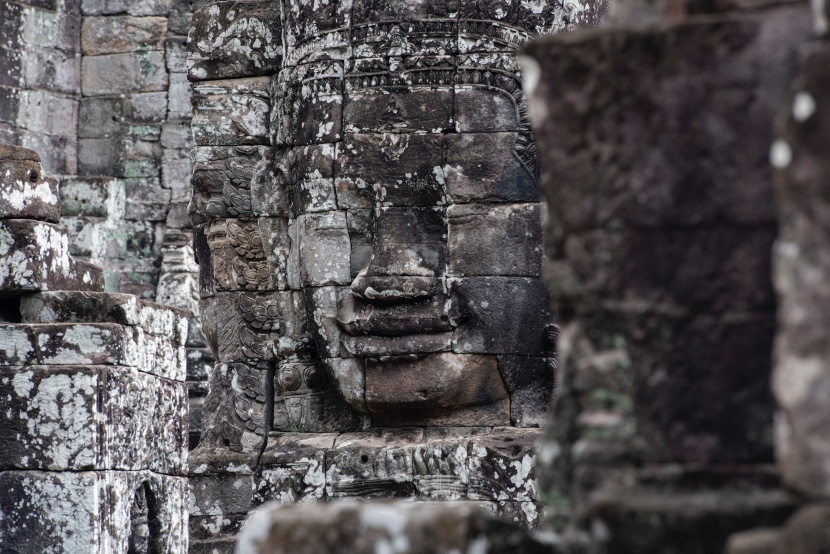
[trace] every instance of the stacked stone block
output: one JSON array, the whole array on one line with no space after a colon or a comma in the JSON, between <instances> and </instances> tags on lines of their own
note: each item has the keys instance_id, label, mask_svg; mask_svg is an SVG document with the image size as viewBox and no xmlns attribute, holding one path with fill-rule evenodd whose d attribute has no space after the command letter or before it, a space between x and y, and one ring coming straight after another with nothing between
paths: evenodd
<instances>
[{"instance_id":1,"label":"stacked stone block","mask_svg":"<svg viewBox=\"0 0 830 554\"><path fill-rule=\"evenodd\" d=\"M811 23L807 6L778 6L750 14L730 13L707 17L689 17L644 28L628 25L541 40L527 48L529 69L542 75L530 101L546 174L542 180L549 207L546 277L560 310L562 330L560 338L561 387L545 445L540 447L544 497L560 511L554 525L603 552L722 552L730 533L760 525L777 525L793 511L798 501L782 486L773 462L773 418L775 406L770 387L777 306L771 280L772 248L778 229L768 152L773 140L773 122L795 76L798 52L809 36Z\"/></svg>"},{"instance_id":2,"label":"stacked stone block","mask_svg":"<svg viewBox=\"0 0 830 554\"><path fill-rule=\"evenodd\" d=\"M69 0L25 1L6 0L0 3L0 142L21 145L43 153L43 163L48 173L55 175L75 173L77 166L77 126L80 92L80 40L79 31L81 23L80 3Z\"/></svg>"},{"instance_id":3,"label":"stacked stone block","mask_svg":"<svg viewBox=\"0 0 830 554\"><path fill-rule=\"evenodd\" d=\"M190 334L187 341L192 405L192 443L198 442L202 400L207 392L207 376L213 360L200 329L195 265L187 206L189 200L191 167L190 92L186 77L185 54L186 36L193 10L205 3L186 0L174 2L84 2L80 39L82 54L81 98L78 128L78 175L65 178L62 184L64 203L63 222L71 229L73 252L106 268L108 290L130 293L190 312Z\"/></svg>"},{"instance_id":4,"label":"stacked stone block","mask_svg":"<svg viewBox=\"0 0 830 554\"><path fill-rule=\"evenodd\" d=\"M60 207L55 181L45 179L35 151L0 144L0 188L4 200L0 213L0 276L0 296L3 306L0 327L0 395L4 400L0 440L0 544L11 551L76 552L124 552L149 547L160 553L187 551L187 497L188 414L185 372L187 322L182 312L143 301L131 295L105 293L103 270L87 262L74 260L69 253L67 230L57 224Z\"/></svg>"}]
</instances>

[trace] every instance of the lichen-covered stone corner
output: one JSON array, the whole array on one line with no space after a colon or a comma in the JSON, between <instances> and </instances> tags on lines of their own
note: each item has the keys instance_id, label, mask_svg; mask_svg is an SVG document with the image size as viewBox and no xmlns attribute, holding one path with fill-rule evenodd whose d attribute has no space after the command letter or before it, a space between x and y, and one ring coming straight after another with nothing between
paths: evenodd
<instances>
[{"instance_id":1,"label":"lichen-covered stone corner","mask_svg":"<svg viewBox=\"0 0 830 554\"><path fill-rule=\"evenodd\" d=\"M11 552L41 552L48 554L108 552L129 552L131 544L142 544L135 533L140 530L142 509L144 527L154 531L149 534L156 552L187 553L187 479L143 471L101 471L71 472L1 471L0 485L4 491L0 498L0 544ZM149 500L153 514L148 521L146 504Z\"/></svg>"},{"instance_id":2,"label":"lichen-covered stone corner","mask_svg":"<svg viewBox=\"0 0 830 554\"><path fill-rule=\"evenodd\" d=\"M53 179L46 178L43 174L39 157L36 152L18 147L0 144L0 219L13 218L25 218L56 223L60 216L60 209L57 182Z\"/></svg>"},{"instance_id":3,"label":"lichen-covered stone corner","mask_svg":"<svg viewBox=\"0 0 830 554\"><path fill-rule=\"evenodd\" d=\"M520 526L499 520L473 504L452 502L427 505L423 503L368 503L342 502L323 505L266 506L253 513L245 524L237 549L240 554L288 553L297 554L327 552L348 552L352 554L371 554L381 552L470 552L496 554L524 553L531 554L550 552L550 546L533 538Z\"/></svg>"}]
</instances>

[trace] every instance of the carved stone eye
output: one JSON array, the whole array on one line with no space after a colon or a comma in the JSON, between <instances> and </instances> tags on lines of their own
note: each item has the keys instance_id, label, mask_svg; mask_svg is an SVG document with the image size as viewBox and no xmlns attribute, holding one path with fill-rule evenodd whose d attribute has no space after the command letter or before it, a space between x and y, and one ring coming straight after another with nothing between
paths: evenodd
<instances>
[{"instance_id":1,"label":"carved stone eye","mask_svg":"<svg viewBox=\"0 0 830 554\"><path fill-rule=\"evenodd\" d=\"M323 373L320 367L315 365L311 365L304 370L304 378L307 386L312 389L317 389L322 388L324 384Z\"/></svg>"},{"instance_id":2,"label":"carved stone eye","mask_svg":"<svg viewBox=\"0 0 830 554\"><path fill-rule=\"evenodd\" d=\"M293 391L298 389L302 383L302 381L299 372L295 369L290 368L282 370L280 377L280 382L285 391Z\"/></svg>"}]
</instances>

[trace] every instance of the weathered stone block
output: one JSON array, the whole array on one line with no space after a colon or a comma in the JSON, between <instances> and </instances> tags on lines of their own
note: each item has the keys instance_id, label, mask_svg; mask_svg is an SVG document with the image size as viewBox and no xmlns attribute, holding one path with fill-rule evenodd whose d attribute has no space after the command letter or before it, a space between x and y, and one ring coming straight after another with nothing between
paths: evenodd
<instances>
[{"instance_id":1,"label":"weathered stone block","mask_svg":"<svg viewBox=\"0 0 830 554\"><path fill-rule=\"evenodd\" d=\"M160 51L149 51L145 52L101 55L84 57L82 61L82 90L84 95L90 96L126 93L160 91L167 89L168 79L164 64L164 53Z\"/></svg>"},{"instance_id":2,"label":"weathered stone block","mask_svg":"<svg viewBox=\"0 0 830 554\"><path fill-rule=\"evenodd\" d=\"M79 101L75 98L45 90L23 90L20 94L17 114L16 125L33 132L45 135L63 137L73 135L69 130L75 128L75 123L78 119Z\"/></svg>"},{"instance_id":3,"label":"weathered stone block","mask_svg":"<svg viewBox=\"0 0 830 554\"><path fill-rule=\"evenodd\" d=\"M346 91L343 112L346 132L351 134L385 132L444 133L454 128L453 114L455 67L453 58L448 56L433 58L412 56L394 65L382 58L351 60L346 65Z\"/></svg>"},{"instance_id":4,"label":"weathered stone block","mask_svg":"<svg viewBox=\"0 0 830 554\"><path fill-rule=\"evenodd\" d=\"M168 90L168 118L172 119L177 118L190 118L193 112L191 102L191 84L187 79L186 74L182 72L169 73L170 82Z\"/></svg>"},{"instance_id":5,"label":"weathered stone block","mask_svg":"<svg viewBox=\"0 0 830 554\"><path fill-rule=\"evenodd\" d=\"M511 423L517 427L541 427L546 421L547 411L553 397L556 380L556 373L557 363L555 358L541 358L518 356L498 356L499 369L511 398Z\"/></svg>"},{"instance_id":6,"label":"weathered stone block","mask_svg":"<svg viewBox=\"0 0 830 554\"><path fill-rule=\"evenodd\" d=\"M443 137L438 135L386 134L350 135L338 145L335 172L339 208L371 208L376 203L389 206L432 206L444 202L443 182Z\"/></svg>"},{"instance_id":7,"label":"weathered stone block","mask_svg":"<svg viewBox=\"0 0 830 554\"><path fill-rule=\"evenodd\" d=\"M255 554L276 551L295 552L299 554L329 551L339 551L357 554L367 554L401 545L413 552L427 552L446 547L446 551L470 552L476 549L493 554L507 554L513 552L539 554L550 551L550 545L538 542L519 526L495 518L479 506L468 503L402 503L349 503L325 505L266 506L248 521L239 543L239 554Z\"/></svg>"},{"instance_id":8,"label":"weathered stone block","mask_svg":"<svg viewBox=\"0 0 830 554\"><path fill-rule=\"evenodd\" d=\"M360 433L344 433L337 438L334 449L326 457L326 492L329 497L361 497L374 498L407 497L414 493L412 452L414 445L423 440L423 431L419 429L382 430L378 429L372 432Z\"/></svg>"},{"instance_id":9,"label":"weathered stone block","mask_svg":"<svg viewBox=\"0 0 830 554\"><path fill-rule=\"evenodd\" d=\"M794 93L779 122L778 137L772 151L775 167L775 184L780 220L780 233L774 251L774 281L779 299L773 387L780 411L776 421L777 459L787 486L811 498L830 498L830 469L826 463L830 447L827 431L830 426L830 411L821 399L830 391L830 373L826 362L827 340L830 324L827 313L828 299L827 278L828 272L827 211L828 207L825 189L830 173L824 152L830 131L830 113L825 92L830 80L827 64L830 59L830 48L824 43L809 48L803 55L801 72L794 86Z\"/></svg>"},{"instance_id":10,"label":"weathered stone block","mask_svg":"<svg viewBox=\"0 0 830 554\"><path fill-rule=\"evenodd\" d=\"M528 167L516 153L519 134L510 132L474 133L446 134L446 155L444 173L448 197L455 203L480 202L534 202L539 200L540 195L533 172L535 168Z\"/></svg>"},{"instance_id":11,"label":"weathered stone block","mask_svg":"<svg viewBox=\"0 0 830 554\"><path fill-rule=\"evenodd\" d=\"M103 290L103 273L101 269L85 262L75 260L70 257L68 235L64 229L55 225L29 220L0 220L0 290L14 292L48 290Z\"/></svg>"},{"instance_id":12,"label":"weathered stone block","mask_svg":"<svg viewBox=\"0 0 830 554\"><path fill-rule=\"evenodd\" d=\"M293 434L270 435L268 444L260 462L261 468L257 480L257 489L254 495L255 505L274 500L283 503L305 502L324 499L325 489L325 456L334 446L337 433Z\"/></svg>"},{"instance_id":13,"label":"weathered stone block","mask_svg":"<svg viewBox=\"0 0 830 554\"><path fill-rule=\"evenodd\" d=\"M161 187L161 182L157 179L146 178L148 179L124 179L126 196L125 215L125 220L146 221L164 221L167 216L167 212L171 196L171 191Z\"/></svg>"},{"instance_id":14,"label":"weathered stone block","mask_svg":"<svg viewBox=\"0 0 830 554\"><path fill-rule=\"evenodd\" d=\"M541 430L527 429L504 428L494 429L492 433L472 437L469 448L469 466L470 470L469 493L470 499L509 500L531 502L536 501L535 452L535 443L541 436Z\"/></svg>"},{"instance_id":15,"label":"weathered stone block","mask_svg":"<svg viewBox=\"0 0 830 554\"><path fill-rule=\"evenodd\" d=\"M271 116L272 143L276 146L285 146L330 143L337 142L343 138L343 63L335 61L324 61L285 69L276 76L271 85L274 109Z\"/></svg>"},{"instance_id":16,"label":"weathered stone block","mask_svg":"<svg viewBox=\"0 0 830 554\"><path fill-rule=\"evenodd\" d=\"M337 210L337 204L334 183L334 167L336 144L322 144L297 147L292 149L288 160L291 197L292 203L292 213L297 214Z\"/></svg>"},{"instance_id":17,"label":"weathered stone block","mask_svg":"<svg viewBox=\"0 0 830 554\"><path fill-rule=\"evenodd\" d=\"M169 12L172 2L171 0L140 0L136 1L130 0L82 0L82 10L85 15L104 15L117 14L126 12L134 16L142 16L165 15Z\"/></svg>"},{"instance_id":18,"label":"weathered stone block","mask_svg":"<svg viewBox=\"0 0 830 554\"><path fill-rule=\"evenodd\" d=\"M193 93L191 100L193 107L193 115L192 126L195 143L200 146L225 145L267 144L269 140L269 114L271 107L268 92L270 77L261 77L224 81L199 82L193 85Z\"/></svg>"},{"instance_id":19,"label":"weathered stone block","mask_svg":"<svg viewBox=\"0 0 830 554\"><path fill-rule=\"evenodd\" d=\"M447 246L448 270L449 275L489 275L540 276L542 263L542 232L541 205L531 204L488 205L482 204L453 205L447 209L448 231ZM482 248L482 244L487 244L487 248Z\"/></svg>"},{"instance_id":20,"label":"weathered stone block","mask_svg":"<svg viewBox=\"0 0 830 554\"><path fill-rule=\"evenodd\" d=\"M192 81L276 74L281 69L282 55L282 34L280 8L272 2L249 2L243 3L224 1L198 10L194 14L188 44L188 78Z\"/></svg>"},{"instance_id":21,"label":"weathered stone block","mask_svg":"<svg viewBox=\"0 0 830 554\"><path fill-rule=\"evenodd\" d=\"M430 426L455 425L460 426L483 425L508 425L510 401L494 357L480 356L463 356L450 353L446 354L431 354L427 359L413 360L408 357L380 362L369 359L366 365L366 404L376 425L399 426L413 425Z\"/></svg>"},{"instance_id":22,"label":"weathered stone block","mask_svg":"<svg viewBox=\"0 0 830 554\"><path fill-rule=\"evenodd\" d=\"M118 216L124 213L125 195L123 181L107 178L66 178L60 182L60 214L65 218L75 216L97 217ZM73 242L77 241L77 235L72 232Z\"/></svg>"},{"instance_id":23,"label":"weathered stone block","mask_svg":"<svg viewBox=\"0 0 830 554\"><path fill-rule=\"evenodd\" d=\"M57 183L52 179L46 178L43 174L39 160L16 160L7 158L9 150L16 147L4 147L0 148L0 219L11 218L21 218L57 222L60 215L60 207Z\"/></svg>"},{"instance_id":24,"label":"weathered stone block","mask_svg":"<svg viewBox=\"0 0 830 554\"><path fill-rule=\"evenodd\" d=\"M237 146L235 147L198 147L195 151L192 183L194 192L192 201L193 209L197 218L194 222L198 224L219 217L249 217L253 215L251 192L252 183L260 163L270 158L269 148L254 146Z\"/></svg>"},{"instance_id":25,"label":"weathered stone block","mask_svg":"<svg viewBox=\"0 0 830 554\"><path fill-rule=\"evenodd\" d=\"M555 322L550 297L541 279L510 277L471 277L449 281L452 298L458 302L450 316L459 320L459 327L453 339L453 351L459 353L514 354L532 356L552 356L556 345L548 336L546 330ZM533 334L526 333L524 329L533 329Z\"/></svg>"},{"instance_id":26,"label":"weathered stone block","mask_svg":"<svg viewBox=\"0 0 830 554\"><path fill-rule=\"evenodd\" d=\"M130 53L141 51L155 50L159 51L164 49L164 43L167 32L167 22L165 17L148 17L114 16L100 17L88 16L83 19L81 40L83 55L88 56L95 56L105 54Z\"/></svg>"},{"instance_id":27,"label":"weathered stone block","mask_svg":"<svg viewBox=\"0 0 830 554\"><path fill-rule=\"evenodd\" d=\"M350 269L350 245L345 212L338 211L305 214L299 217L297 221L300 243L299 248L300 280L303 285L317 286L334 285L346 285L351 282Z\"/></svg>"}]
</instances>

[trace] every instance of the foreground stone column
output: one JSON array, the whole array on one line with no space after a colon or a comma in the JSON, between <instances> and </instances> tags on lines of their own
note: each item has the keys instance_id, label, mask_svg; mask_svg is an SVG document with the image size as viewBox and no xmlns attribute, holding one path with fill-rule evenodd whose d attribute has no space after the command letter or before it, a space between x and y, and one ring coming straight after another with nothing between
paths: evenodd
<instances>
[{"instance_id":1,"label":"foreground stone column","mask_svg":"<svg viewBox=\"0 0 830 554\"><path fill-rule=\"evenodd\" d=\"M780 529L761 529L731 537L729 554L749 554L778 553L805 554L830 550L830 370L830 238L827 191L830 182L830 41L815 41L805 49L791 98L782 111L777 127L777 138L771 150L771 159L776 168L775 184L781 232L774 250L774 281L779 300L778 327L776 338L773 388L779 409L776 425L776 444L778 464L785 485L796 493L807 506L801 509ZM821 3L815 2L816 31L826 35L826 14Z\"/></svg>"},{"instance_id":2,"label":"foreground stone column","mask_svg":"<svg viewBox=\"0 0 830 554\"><path fill-rule=\"evenodd\" d=\"M560 395L540 458L547 471L545 497L560 509L561 520L610 552L720 552L730 531L781 521L793 510L796 501L779 488L773 462L773 400L769 387L776 310L771 279L771 249L777 231L769 153L774 118L793 81L797 48L809 37L811 25L807 6L777 8L757 14L711 17L635 30L621 28L544 38L527 47L528 65L542 72L530 104L545 174L541 182L549 204L546 278L560 310Z\"/></svg>"},{"instance_id":3,"label":"foreground stone column","mask_svg":"<svg viewBox=\"0 0 830 554\"><path fill-rule=\"evenodd\" d=\"M43 177L37 152L0 144L0 389L3 407L0 416L0 543L9 552L151 552L186 553L188 546L187 424L188 420L184 346L188 326L183 312L144 302L131 295L103 293L103 270L91 264L74 260L69 254L67 229L54 223L60 210L55 182Z\"/></svg>"}]
</instances>

